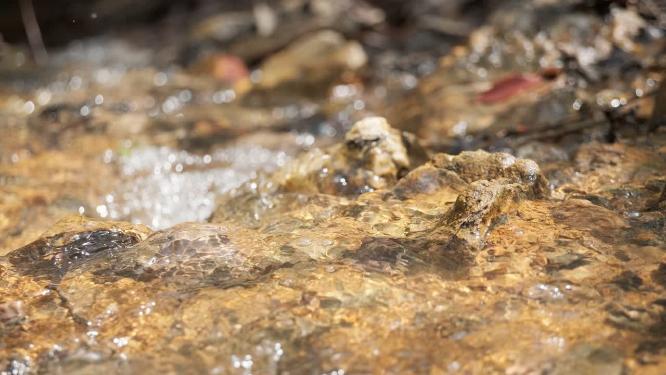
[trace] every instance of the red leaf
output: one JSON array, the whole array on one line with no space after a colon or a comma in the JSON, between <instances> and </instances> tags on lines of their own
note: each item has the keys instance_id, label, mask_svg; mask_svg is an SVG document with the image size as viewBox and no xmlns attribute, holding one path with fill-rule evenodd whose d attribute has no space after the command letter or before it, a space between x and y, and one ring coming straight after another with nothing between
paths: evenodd
<instances>
[{"instance_id":1,"label":"red leaf","mask_svg":"<svg viewBox=\"0 0 666 375\"><path fill-rule=\"evenodd\" d=\"M504 78L494 83L490 89L481 93L478 97L478 101L484 104L496 104L507 100L518 94L529 90L539 85L542 81L541 76L534 74L516 74Z\"/></svg>"}]
</instances>

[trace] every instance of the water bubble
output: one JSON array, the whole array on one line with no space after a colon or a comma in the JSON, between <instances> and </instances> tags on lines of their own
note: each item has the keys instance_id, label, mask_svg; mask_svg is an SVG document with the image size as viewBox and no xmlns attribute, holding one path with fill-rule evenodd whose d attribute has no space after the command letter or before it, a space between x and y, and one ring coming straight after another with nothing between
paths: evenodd
<instances>
[{"instance_id":1,"label":"water bubble","mask_svg":"<svg viewBox=\"0 0 666 375\"><path fill-rule=\"evenodd\" d=\"M163 103L161 107L163 112L167 114L171 113L181 108L181 103L178 98L173 96L169 96Z\"/></svg>"},{"instance_id":2,"label":"water bubble","mask_svg":"<svg viewBox=\"0 0 666 375\"><path fill-rule=\"evenodd\" d=\"M303 146L308 147L313 145L315 141L315 137L311 134L307 133L302 133L297 136L297 140L296 141L299 145Z\"/></svg>"},{"instance_id":3,"label":"water bubble","mask_svg":"<svg viewBox=\"0 0 666 375\"><path fill-rule=\"evenodd\" d=\"M359 110L359 111L364 109L365 107L365 102L359 99L358 99L353 102L353 107L355 110Z\"/></svg>"},{"instance_id":4,"label":"water bubble","mask_svg":"<svg viewBox=\"0 0 666 375\"><path fill-rule=\"evenodd\" d=\"M610 104L612 108L616 108L620 107L621 103L620 99L616 98L615 98L611 100Z\"/></svg>"},{"instance_id":5,"label":"water bubble","mask_svg":"<svg viewBox=\"0 0 666 375\"><path fill-rule=\"evenodd\" d=\"M114 158L114 154L112 150L110 149L106 149L103 155L103 162L106 164L108 164L112 162Z\"/></svg>"},{"instance_id":6,"label":"water bubble","mask_svg":"<svg viewBox=\"0 0 666 375\"><path fill-rule=\"evenodd\" d=\"M281 345L281 343L275 343L274 347L274 351L273 360L278 362L284 353L284 351Z\"/></svg>"},{"instance_id":7,"label":"water bubble","mask_svg":"<svg viewBox=\"0 0 666 375\"><path fill-rule=\"evenodd\" d=\"M447 367L447 370L450 372L457 372L461 367L460 363L456 361L452 361L454 362L449 363Z\"/></svg>"},{"instance_id":8,"label":"water bubble","mask_svg":"<svg viewBox=\"0 0 666 375\"><path fill-rule=\"evenodd\" d=\"M33 113L35 109L35 104L31 101L26 101L23 106L23 112L29 115Z\"/></svg>"},{"instance_id":9,"label":"water bubble","mask_svg":"<svg viewBox=\"0 0 666 375\"><path fill-rule=\"evenodd\" d=\"M539 283L531 287L527 292L527 297L531 299L538 299L542 300L551 301L562 300L564 297L564 295L559 287L552 285Z\"/></svg>"},{"instance_id":10,"label":"water bubble","mask_svg":"<svg viewBox=\"0 0 666 375\"><path fill-rule=\"evenodd\" d=\"M215 104L229 103L233 101L236 97L236 94L234 90L230 89L225 89L227 90L223 90L217 91L213 94L212 99Z\"/></svg>"},{"instance_id":11,"label":"water bubble","mask_svg":"<svg viewBox=\"0 0 666 375\"><path fill-rule=\"evenodd\" d=\"M343 99L356 95L356 88L352 85L338 85L333 88L333 98L338 99Z\"/></svg>"},{"instance_id":12,"label":"water bubble","mask_svg":"<svg viewBox=\"0 0 666 375\"><path fill-rule=\"evenodd\" d=\"M68 85L70 90L77 90L81 88L82 86L83 81L81 77L77 76L73 76L70 80Z\"/></svg>"},{"instance_id":13,"label":"water bubble","mask_svg":"<svg viewBox=\"0 0 666 375\"><path fill-rule=\"evenodd\" d=\"M99 217L106 218L108 215L108 210L106 205L98 205L96 208L96 212L101 216Z\"/></svg>"},{"instance_id":14,"label":"water bubble","mask_svg":"<svg viewBox=\"0 0 666 375\"><path fill-rule=\"evenodd\" d=\"M410 74L404 74L402 77L401 81L403 88L408 90L412 89L416 87L418 83L418 80L414 75Z\"/></svg>"},{"instance_id":15,"label":"water bubble","mask_svg":"<svg viewBox=\"0 0 666 375\"><path fill-rule=\"evenodd\" d=\"M42 89L44 90L39 90L39 92L36 99L39 104L43 106L48 104L52 98L52 94L50 90L48 90Z\"/></svg>"},{"instance_id":16,"label":"water bubble","mask_svg":"<svg viewBox=\"0 0 666 375\"><path fill-rule=\"evenodd\" d=\"M246 355L242 357L242 358L235 355L232 355L232 365L234 368L238 368L249 369L252 367L253 363L252 358L250 355Z\"/></svg>"},{"instance_id":17,"label":"water bubble","mask_svg":"<svg viewBox=\"0 0 666 375\"><path fill-rule=\"evenodd\" d=\"M153 78L153 82L155 86L163 86L167 83L168 79L168 77L166 73L162 72L159 72L155 74Z\"/></svg>"},{"instance_id":18,"label":"water bubble","mask_svg":"<svg viewBox=\"0 0 666 375\"><path fill-rule=\"evenodd\" d=\"M86 105L85 105L80 108L80 112L81 116L87 117L91 112L90 107Z\"/></svg>"},{"instance_id":19,"label":"water bubble","mask_svg":"<svg viewBox=\"0 0 666 375\"><path fill-rule=\"evenodd\" d=\"M582 107L582 101L579 99L577 99L573 102L572 107L575 111L579 111Z\"/></svg>"},{"instance_id":20,"label":"water bubble","mask_svg":"<svg viewBox=\"0 0 666 375\"><path fill-rule=\"evenodd\" d=\"M115 337L117 338L113 338L112 342L119 348L121 348L125 346L129 343L129 337Z\"/></svg>"},{"instance_id":21,"label":"water bubble","mask_svg":"<svg viewBox=\"0 0 666 375\"><path fill-rule=\"evenodd\" d=\"M467 132L468 127L468 123L465 121L459 121L454 125L452 129L454 134L458 136L464 136Z\"/></svg>"},{"instance_id":22,"label":"water bubble","mask_svg":"<svg viewBox=\"0 0 666 375\"><path fill-rule=\"evenodd\" d=\"M255 69L257 70L253 70L250 74L250 81L255 84L260 82L262 78L263 72L259 69Z\"/></svg>"},{"instance_id":23,"label":"water bubble","mask_svg":"<svg viewBox=\"0 0 666 375\"><path fill-rule=\"evenodd\" d=\"M106 84L110 82L112 75L111 71L107 68L103 68L96 71L95 70L94 77L95 81L96 81L101 84Z\"/></svg>"},{"instance_id":24,"label":"water bubble","mask_svg":"<svg viewBox=\"0 0 666 375\"><path fill-rule=\"evenodd\" d=\"M189 102L192 98L192 92L189 90L183 90L178 93L178 99L182 102Z\"/></svg>"},{"instance_id":25,"label":"water bubble","mask_svg":"<svg viewBox=\"0 0 666 375\"><path fill-rule=\"evenodd\" d=\"M566 339L564 337L558 336L553 336L545 339L544 342L546 345L553 346L559 349L563 349L564 348L566 343Z\"/></svg>"}]
</instances>

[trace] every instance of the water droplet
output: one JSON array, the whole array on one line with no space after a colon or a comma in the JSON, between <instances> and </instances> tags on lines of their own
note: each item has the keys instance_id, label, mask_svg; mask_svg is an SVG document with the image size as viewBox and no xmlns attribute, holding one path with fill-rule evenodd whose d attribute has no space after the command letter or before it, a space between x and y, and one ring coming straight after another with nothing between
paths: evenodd
<instances>
[{"instance_id":1,"label":"water droplet","mask_svg":"<svg viewBox=\"0 0 666 375\"><path fill-rule=\"evenodd\" d=\"M97 94L94 99L94 103L97 105L99 105L103 104L104 100L104 98L101 94Z\"/></svg>"},{"instance_id":2,"label":"water droplet","mask_svg":"<svg viewBox=\"0 0 666 375\"><path fill-rule=\"evenodd\" d=\"M26 101L24 104L23 108L23 112L29 115L33 113L35 109L35 104L31 101Z\"/></svg>"},{"instance_id":3,"label":"water droplet","mask_svg":"<svg viewBox=\"0 0 666 375\"><path fill-rule=\"evenodd\" d=\"M106 205L98 205L96 208L96 212L101 216L99 217L106 218L108 215L108 210Z\"/></svg>"},{"instance_id":4,"label":"water droplet","mask_svg":"<svg viewBox=\"0 0 666 375\"><path fill-rule=\"evenodd\" d=\"M80 112L81 116L87 117L91 112L90 107L86 105L85 105L80 108Z\"/></svg>"},{"instance_id":5,"label":"water droplet","mask_svg":"<svg viewBox=\"0 0 666 375\"><path fill-rule=\"evenodd\" d=\"M168 77L166 73L162 72L157 72L153 78L153 83L157 86L163 86L167 83L168 79Z\"/></svg>"}]
</instances>

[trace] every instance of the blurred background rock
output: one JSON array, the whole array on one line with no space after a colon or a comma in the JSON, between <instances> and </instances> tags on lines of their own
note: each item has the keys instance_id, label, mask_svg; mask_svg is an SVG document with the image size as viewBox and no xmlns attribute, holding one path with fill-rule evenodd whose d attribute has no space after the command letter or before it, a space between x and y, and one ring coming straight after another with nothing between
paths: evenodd
<instances>
[{"instance_id":1,"label":"blurred background rock","mask_svg":"<svg viewBox=\"0 0 666 375\"><path fill-rule=\"evenodd\" d=\"M10 0L0 3L0 34L5 42L14 45L27 45L26 28L33 28L25 18L32 8L46 48L59 47L79 39L101 35L118 36L139 35L132 40L138 43L167 45L178 52L177 57L187 62L207 48L224 48L252 63L275 51L307 32L327 27L356 38L373 30L391 28L396 28L395 41L404 41L405 30L418 30L420 38L411 38L412 48L431 48L433 39L440 37L458 38L469 33L498 2L487 0L464 0L446 1L424 0L413 1L379 0L360 1L298 0L234 1L194 0L179 1L155 0L138 1L121 0L67 1L57 0ZM146 34L147 27L154 31Z\"/></svg>"}]
</instances>

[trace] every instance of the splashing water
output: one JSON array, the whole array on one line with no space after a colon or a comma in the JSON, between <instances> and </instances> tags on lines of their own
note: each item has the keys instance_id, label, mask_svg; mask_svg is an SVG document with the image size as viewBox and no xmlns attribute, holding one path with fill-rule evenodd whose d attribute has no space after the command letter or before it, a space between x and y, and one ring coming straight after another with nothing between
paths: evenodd
<instances>
[{"instance_id":1,"label":"splashing water","mask_svg":"<svg viewBox=\"0 0 666 375\"><path fill-rule=\"evenodd\" d=\"M286 152L270 150L259 146L243 145L224 148L202 156L166 147L144 147L133 150L130 154L119 158L118 163L124 181L119 189L105 197L105 204L97 206L97 211L100 216L115 219L124 219L148 225L156 229L166 228L182 222L191 221L204 221L212 212L215 205L215 196L234 188L256 176L258 172L269 172L284 164L289 158Z\"/></svg>"}]
</instances>

